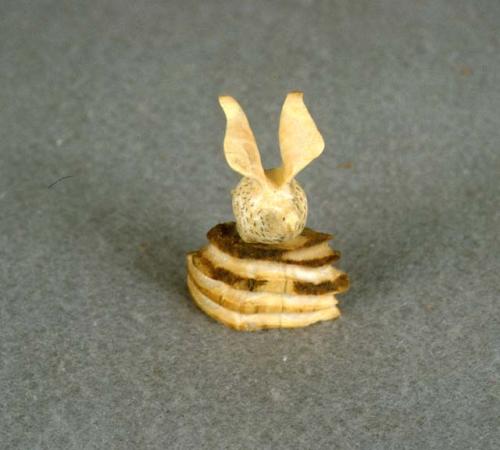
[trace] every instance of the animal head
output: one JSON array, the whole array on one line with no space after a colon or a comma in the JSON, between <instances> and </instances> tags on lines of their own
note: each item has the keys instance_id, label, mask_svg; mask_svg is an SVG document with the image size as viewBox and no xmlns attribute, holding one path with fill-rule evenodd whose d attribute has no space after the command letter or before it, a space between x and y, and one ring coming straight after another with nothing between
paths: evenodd
<instances>
[{"instance_id":1,"label":"animal head","mask_svg":"<svg viewBox=\"0 0 500 450\"><path fill-rule=\"evenodd\" d=\"M303 92L292 92L287 95L282 108L279 127L279 141L282 163L280 167L267 170L263 168L256 141L244 111L235 99L229 96L219 96L219 102L226 116L227 124L224 142L224 153L229 166L244 177L236 188L232 191L233 207L238 231L242 239L247 242L275 243L290 240L299 235L305 226L307 214L307 200L304 192L293 177L321 154L324 148L324 141L303 101Z\"/></svg>"}]
</instances>

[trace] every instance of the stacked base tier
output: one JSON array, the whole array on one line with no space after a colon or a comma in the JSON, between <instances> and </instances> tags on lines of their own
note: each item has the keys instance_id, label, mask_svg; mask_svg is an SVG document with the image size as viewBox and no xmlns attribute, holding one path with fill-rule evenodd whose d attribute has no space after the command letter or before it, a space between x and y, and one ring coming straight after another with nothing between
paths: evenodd
<instances>
[{"instance_id":1,"label":"stacked base tier","mask_svg":"<svg viewBox=\"0 0 500 450\"><path fill-rule=\"evenodd\" d=\"M188 277L188 287L195 302L209 316L233 328L240 330L252 330L271 328L303 327L319 321L334 319L340 315L335 295L348 290L349 282L346 274L331 265L340 258L340 253L330 248L328 242L333 236L306 228L301 235L291 241L278 244L253 244L242 241L237 232L235 222L216 225L207 234L209 244L198 251L189 253L187 257Z\"/></svg>"}]
</instances>

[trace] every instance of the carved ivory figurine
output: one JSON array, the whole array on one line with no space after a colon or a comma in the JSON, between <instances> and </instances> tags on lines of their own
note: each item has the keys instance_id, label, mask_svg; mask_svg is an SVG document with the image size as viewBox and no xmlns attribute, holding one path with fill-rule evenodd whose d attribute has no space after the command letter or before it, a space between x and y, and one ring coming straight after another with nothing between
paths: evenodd
<instances>
[{"instance_id":1,"label":"carved ivory figurine","mask_svg":"<svg viewBox=\"0 0 500 450\"><path fill-rule=\"evenodd\" d=\"M282 167L266 170L262 166L259 151L253 134L245 114L235 99L224 95L219 100L227 120L224 150L228 165L244 177L232 192L232 203L236 221L217 225L207 233L209 244L197 251L188 254L188 288L197 305L211 317L235 329L249 330L306 326L319 321L337 318L340 314L335 295L348 289L349 284L348 275L330 265L340 258L340 253L330 248L328 242L333 236L306 228L307 202L305 193L293 177L323 152L324 141L305 105L302 92L291 92L287 96L282 109L279 128L279 138L282 161Z\"/></svg>"},{"instance_id":2,"label":"carved ivory figurine","mask_svg":"<svg viewBox=\"0 0 500 450\"><path fill-rule=\"evenodd\" d=\"M224 144L225 155L230 167L244 176L233 193L233 209L236 219L237 229L242 239L247 242L275 243L293 239L301 233L305 226L307 215L307 199L303 190L293 177L323 152L324 141L303 101L303 93L293 92L287 96L282 109L279 128L279 140L283 165L277 169L263 170L258 148L245 114L234 98L226 96L218 98L227 118L227 126Z\"/></svg>"}]
</instances>

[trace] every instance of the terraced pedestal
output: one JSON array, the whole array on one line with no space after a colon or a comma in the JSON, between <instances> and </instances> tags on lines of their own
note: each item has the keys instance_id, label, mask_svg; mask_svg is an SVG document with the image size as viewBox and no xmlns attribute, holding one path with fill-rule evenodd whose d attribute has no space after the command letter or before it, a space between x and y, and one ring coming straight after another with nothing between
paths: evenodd
<instances>
[{"instance_id":1,"label":"terraced pedestal","mask_svg":"<svg viewBox=\"0 0 500 450\"><path fill-rule=\"evenodd\" d=\"M306 228L294 241L277 244L252 244L242 241L237 232L235 222L216 225L207 234L209 245L187 255L188 287L195 302L206 314L230 327L240 330L252 330L271 328L303 327L319 321L334 319L340 315L335 295L348 289L349 281L346 274L331 265L340 258L340 253L329 246L328 242L333 236Z\"/></svg>"}]
</instances>

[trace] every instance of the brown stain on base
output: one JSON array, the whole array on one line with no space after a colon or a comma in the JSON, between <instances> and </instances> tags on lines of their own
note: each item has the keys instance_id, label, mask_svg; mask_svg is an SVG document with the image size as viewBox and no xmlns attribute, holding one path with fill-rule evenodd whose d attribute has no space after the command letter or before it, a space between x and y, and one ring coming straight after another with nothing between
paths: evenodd
<instances>
[{"instance_id":1,"label":"brown stain on base","mask_svg":"<svg viewBox=\"0 0 500 450\"><path fill-rule=\"evenodd\" d=\"M263 290L260 288L268 283L268 281L242 277L228 270L221 267L217 267L207 258L197 253L193 254L193 263L195 267L208 277L214 280L222 282L236 289L247 291ZM342 274L334 280L316 284L308 282L293 281L292 287L293 292L299 295L321 295L331 293L338 293L345 292L349 287L349 279L347 274ZM286 291L287 282L292 280L284 280L283 292Z\"/></svg>"},{"instance_id":2,"label":"brown stain on base","mask_svg":"<svg viewBox=\"0 0 500 450\"><path fill-rule=\"evenodd\" d=\"M214 280L222 282L234 288L249 291L254 291L257 287L265 285L268 281L264 280L260 280L242 277L224 268L214 266L210 260L196 253L193 256L193 263L195 267L208 277Z\"/></svg>"},{"instance_id":3,"label":"brown stain on base","mask_svg":"<svg viewBox=\"0 0 500 450\"><path fill-rule=\"evenodd\" d=\"M333 254L322 258L307 260L296 260L282 259L278 261L283 263L290 264L299 265L309 267L319 267L331 264L339 260L341 256L340 252L336 250L332 250Z\"/></svg>"},{"instance_id":4,"label":"brown stain on base","mask_svg":"<svg viewBox=\"0 0 500 450\"><path fill-rule=\"evenodd\" d=\"M317 284L302 282L295 281L293 285L295 293L302 295L320 295L329 293L333 292L338 293L345 292L349 287L349 279L347 274L342 274L334 280L321 283Z\"/></svg>"},{"instance_id":5,"label":"brown stain on base","mask_svg":"<svg viewBox=\"0 0 500 450\"><path fill-rule=\"evenodd\" d=\"M242 240L237 231L235 222L229 222L215 225L207 234L208 240L221 251L234 257L241 259L251 259L264 260L315 267L328 264L338 260L341 256L339 251L332 250L333 254L323 258L301 261L295 261L284 259L284 255L291 251L308 248L321 243L333 239L332 235L325 233L317 232L309 228L305 228L300 236L296 240L297 244L293 245L295 240L285 244L271 244L249 243Z\"/></svg>"}]
</instances>

